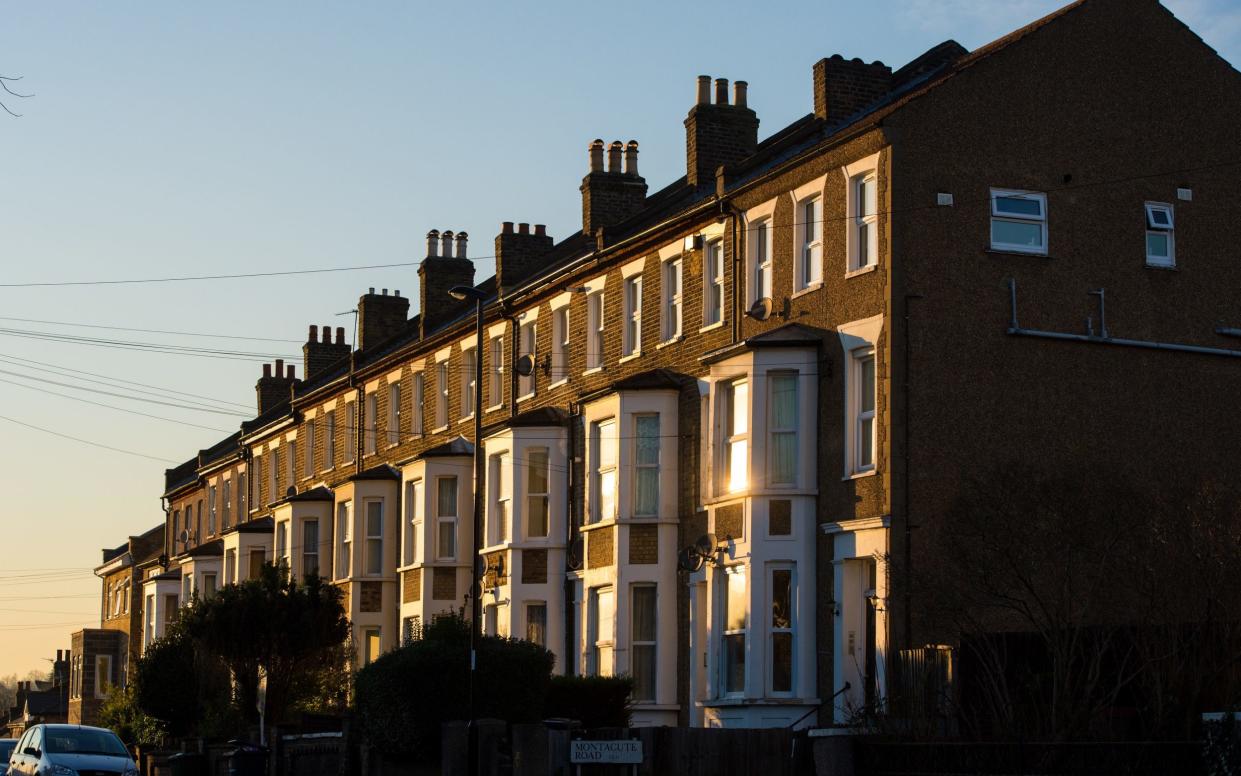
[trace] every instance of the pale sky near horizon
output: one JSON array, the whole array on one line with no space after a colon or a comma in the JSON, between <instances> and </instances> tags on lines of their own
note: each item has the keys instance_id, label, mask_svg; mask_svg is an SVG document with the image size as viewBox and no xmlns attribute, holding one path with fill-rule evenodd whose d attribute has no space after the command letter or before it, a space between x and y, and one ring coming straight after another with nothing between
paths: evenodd
<instances>
[{"instance_id":1,"label":"pale sky near horizon","mask_svg":"<svg viewBox=\"0 0 1241 776\"><path fill-rule=\"evenodd\" d=\"M1 284L291 270L418 261L430 228L469 231L473 256L488 256L502 220L545 223L556 240L580 229L580 183L591 138L641 142L640 168L653 193L684 174L684 120L697 74L747 80L763 138L811 111L811 65L834 52L898 66L949 37L973 49L1063 5L1062 0L883 0L784 4L755 15L753 3L421 3L79 3L9 0L0 4L0 76L23 76L7 86L32 98L0 97L21 118L0 117L0 477L0 676L43 668L74 630L99 623L99 552L160 523L163 471L231 433L251 408L261 361L281 354L299 367L308 323L352 326L346 311L368 287L396 289L416 300L415 267L259 279L125 285L13 288ZM1241 0L1164 0L1171 9L1234 66L1241 61ZM237 415L186 410L190 397L147 396L165 405L82 391L81 373L51 374L66 368L199 395L235 406ZM30 332L243 351L255 357L205 358L30 339ZM258 341L74 327L65 323L266 338ZM13 421L152 457L109 451L19 425ZM68 396L160 416L149 419L73 400ZM475 279L490 277L494 265L482 258Z\"/></svg>"}]
</instances>

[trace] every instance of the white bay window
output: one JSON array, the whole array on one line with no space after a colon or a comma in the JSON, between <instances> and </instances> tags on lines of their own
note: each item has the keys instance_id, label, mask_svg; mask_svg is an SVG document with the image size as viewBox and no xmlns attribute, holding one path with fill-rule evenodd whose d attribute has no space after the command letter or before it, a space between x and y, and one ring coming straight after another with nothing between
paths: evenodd
<instances>
[{"instance_id":1,"label":"white bay window","mask_svg":"<svg viewBox=\"0 0 1241 776\"><path fill-rule=\"evenodd\" d=\"M796 485L798 434L798 372L773 372L768 377L769 404L768 431L769 444L768 455L768 483L772 485Z\"/></svg>"}]
</instances>

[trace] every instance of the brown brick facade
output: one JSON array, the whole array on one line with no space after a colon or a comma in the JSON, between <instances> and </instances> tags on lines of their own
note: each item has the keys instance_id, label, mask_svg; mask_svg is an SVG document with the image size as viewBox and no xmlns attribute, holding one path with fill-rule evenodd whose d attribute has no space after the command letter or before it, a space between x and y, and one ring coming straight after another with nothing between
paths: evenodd
<instances>
[{"instance_id":1,"label":"brown brick facade","mask_svg":"<svg viewBox=\"0 0 1241 776\"><path fill-rule=\"evenodd\" d=\"M591 530L586 536L587 561L586 567L590 569L607 567L613 565L614 559L614 541L615 525Z\"/></svg>"},{"instance_id":2,"label":"brown brick facade","mask_svg":"<svg viewBox=\"0 0 1241 776\"><path fill-rule=\"evenodd\" d=\"M457 599L457 576L456 569L436 567L433 572L432 599L443 601L452 601Z\"/></svg>"},{"instance_id":3,"label":"brown brick facade","mask_svg":"<svg viewBox=\"0 0 1241 776\"><path fill-rule=\"evenodd\" d=\"M421 600L422 585L422 578L423 568L409 570L403 573L402 602L407 603L417 602Z\"/></svg>"},{"instance_id":4,"label":"brown brick facade","mask_svg":"<svg viewBox=\"0 0 1241 776\"><path fill-rule=\"evenodd\" d=\"M654 525L631 525L628 529L629 550L628 555L628 563L636 565L649 565L658 564L659 560L658 551L658 527Z\"/></svg>"}]
</instances>

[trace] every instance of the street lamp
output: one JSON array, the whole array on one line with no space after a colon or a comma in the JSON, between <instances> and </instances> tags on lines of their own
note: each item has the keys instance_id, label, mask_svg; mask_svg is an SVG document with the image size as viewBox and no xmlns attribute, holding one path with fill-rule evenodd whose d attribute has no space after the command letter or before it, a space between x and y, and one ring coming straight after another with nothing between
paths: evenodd
<instances>
[{"instance_id":1,"label":"street lamp","mask_svg":"<svg viewBox=\"0 0 1241 776\"><path fill-rule=\"evenodd\" d=\"M484 475L484 461L481 443L482 426L483 336L483 319L485 293L473 286L453 286L448 293L454 299L460 301L475 300L476 308L475 383L474 390L474 473L473 527L471 547L471 582L469 590L471 604L469 697L469 773L476 773L477 761L477 734L475 720L475 698L476 648L481 635L481 617L480 584L482 573L480 562L483 505L482 500L482 486Z\"/></svg>"}]
</instances>

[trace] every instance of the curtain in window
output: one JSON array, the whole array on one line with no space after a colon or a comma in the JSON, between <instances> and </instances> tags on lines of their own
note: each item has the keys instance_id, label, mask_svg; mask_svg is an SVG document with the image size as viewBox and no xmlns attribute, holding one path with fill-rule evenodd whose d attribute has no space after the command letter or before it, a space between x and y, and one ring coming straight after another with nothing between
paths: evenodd
<instances>
[{"instance_id":1,"label":"curtain in window","mask_svg":"<svg viewBox=\"0 0 1241 776\"><path fill-rule=\"evenodd\" d=\"M634 514L647 516L658 515L659 505L659 414L636 416L635 423L636 493Z\"/></svg>"},{"instance_id":2,"label":"curtain in window","mask_svg":"<svg viewBox=\"0 0 1241 776\"><path fill-rule=\"evenodd\" d=\"M792 374L782 374L771 377L771 427L770 474L771 482L777 484L790 484L795 482L797 450L797 376Z\"/></svg>"},{"instance_id":3,"label":"curtain in window","mask_svg":"<svg viewBox=\"0 0 1241 776\"><path fill-rule=\"evenodd\" d=\"M656 587L652 585L634 586L633 594L632 666L631 671L634 683L632 698L636 700L655 701L656 691Z\"/></svg>"}]
</instances>

